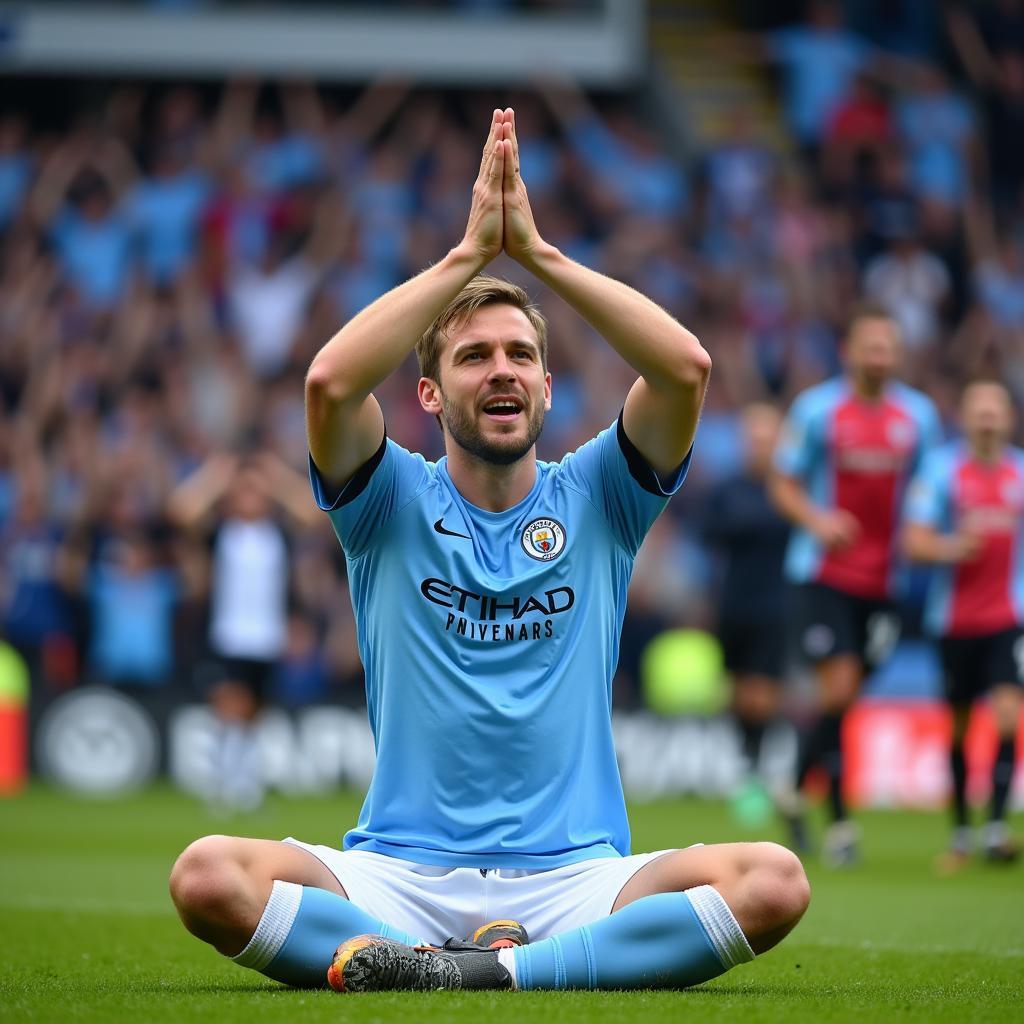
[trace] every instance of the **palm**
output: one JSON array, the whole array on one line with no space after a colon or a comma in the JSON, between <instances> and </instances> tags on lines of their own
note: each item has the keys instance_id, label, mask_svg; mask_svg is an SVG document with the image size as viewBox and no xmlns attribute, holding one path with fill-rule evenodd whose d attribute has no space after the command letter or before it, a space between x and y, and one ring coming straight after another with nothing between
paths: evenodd
<instances>
[{"instance_id":1,"label":"palm","mask_svg":"<svg viewBox=\"0 0 1024 1024\"><path fill-rule=\"evenodd\" d=\"M504 248L511 256L516 257L529 251L537 233L525 188L520 187L517 191L503 194L504 218Z\"/></svg>"},{"instance_id":2,"label":"palm","mask_svg":"<svg viewBox=\"0 0 1024 1024\"><path fill-rule=\"evenodd\" d=\"M472 193L472 202L464 239L481 257L489 261L502 251L504 230L502 198L502 184L504 169L504 149L501 143L502 111L495 111L489 135L483 151L480 168Z\"/></svg>"},{"instance_id":3,"label":"palm","mask_svg":"<svg viewBox=\"0 0 1024 1024\"><path fill-rule=\"evenodd\" d=\"M520 174L518 143L516 136L513 111L509 108L504 111L496 110L492 118L490 134L484 147L479 173L473 188L473 197L464 241L485 261L491 260L503 249L515 259L521 262L529 258L536 250L541 240L535 224L526 189Z\"/></svg>"},{"instance_id":4,"label":"palm","mask_svg":"<svg viewBox=\"0 0 1024 1024\"><path fill-rule=\"evenodd\" d=\"M502 182L502 193L504 217L503 242L505 251L517 260L529 255L535 248L539 238L525 185L520 174L520 159L513 114L510 110L505 113L503 128L504 171Z\"/></svg>"},{"instance_id":5,"label":"palm","mask_svg":"<svg viewBox=\"0 0 1024 1024\"><path fill-rule=\"evenodd\" d=\"M504 228L502 207L500 202L495 201L480 208L475 218L471 218L470 225L482 251L491 256L496 256L502 250Z\"/></svg>"}]
</instances>

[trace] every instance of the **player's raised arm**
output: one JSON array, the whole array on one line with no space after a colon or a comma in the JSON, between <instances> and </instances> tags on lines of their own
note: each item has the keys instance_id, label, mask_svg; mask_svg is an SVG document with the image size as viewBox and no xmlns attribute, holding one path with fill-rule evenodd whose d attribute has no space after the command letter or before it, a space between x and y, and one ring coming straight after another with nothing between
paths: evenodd
<instances>
[{"instance_id":1,"label":"player's raised arm","mask_svg":"<svg viewBox=\"0 0 1024 1024\"><path fill-rule=\"evenodd\" d=\"M371 392L402 363L426 329L462 288L502 250L502 187L504 148L499 144L503 112L495 110L474 190L466 231L462 241L441 260L422 273L385 294L349 321L316 355L307 374L305 393L308 441L313 459L326 482L340 488L374 454L384 435L383 413Z\"/></svg>"},{"instance_id":2,"label":"player's raised arm","mask_svg":"<svg viewBox=\"0 0 1024 1024\"><path fill-rule=\"evenodd\" d=\"M623 425L630 440L656 471L667 474L679 466L692 444L711 367L711 359L696 337L653 301L624 284L578 264L543 240L535 224L521 174L513 111L504 112L501 141L504 152L504 247L506 252L568 302L640 375L625 401Z\"/></svg>"}]
</instances>

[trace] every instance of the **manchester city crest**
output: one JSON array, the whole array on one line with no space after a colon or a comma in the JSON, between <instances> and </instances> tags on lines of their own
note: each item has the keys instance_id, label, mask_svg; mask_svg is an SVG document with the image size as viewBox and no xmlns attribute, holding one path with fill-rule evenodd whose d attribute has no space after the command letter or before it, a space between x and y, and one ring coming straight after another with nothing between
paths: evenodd
<instances>
[{"instance_id":1,"label":"manchester city crest","mask_svg":"<svg viewBox=\"0 0 1024 1024\"><path fill-rule=\"evenodd\" d=\"M561 553L565 545L565 532L561 524L551 518L539 518L531 521L525 528L522 535L522 544L525 551L530 557L542 561L550 561Z\"/></svg>"}]
</instances>

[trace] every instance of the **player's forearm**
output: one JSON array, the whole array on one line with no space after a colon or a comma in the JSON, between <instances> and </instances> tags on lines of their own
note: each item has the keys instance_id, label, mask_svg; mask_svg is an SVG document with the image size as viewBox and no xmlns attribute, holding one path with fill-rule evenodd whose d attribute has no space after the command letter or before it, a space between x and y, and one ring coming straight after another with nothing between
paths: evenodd
<instances>
[{"instance_id":1,"label":"player's forearm","mask_svg":"<svg viewBox=\"0 0 1024 1024\"><path fill-rule=\"evenodd\" d=\"M702 394L711 368L711 359L696 337L657 304L629 286L581 265L570 259L553 246L541 244L530 257L521 259L523 265L567 302L656 390L694 389Z\"/></svg>"},{"instance_id":2,"label":"player's forearm","mask_svg":"<svg viewBox=\"0 0 1024 1024\"><path fill-rule=\"evenodd\" d=\"M398 368L434 320L485 264L465 246L458 246L425 271L382 296L358 314L327 342L314 358L307 375L307 388L323 391L330 400L343 403L363 398Z\"/></svg>"},{"instance_id":3,"label":"player's forearm","mask_svg":"<svg viewBox=\"0 0 1024 1024\"><path fill-rule=\"evenodd\" d=\"M961 560L961 542L957 535L943 534L929 527L912 523L904 528L902 539L903 552L910 561L941 565L953 564Z\"/></svg>"},{"instance_id":4,"label":"player's forearm","mask_svg":"<svg viewBox=\"0 0 1024 1024\"><path fill-rule=\"evenodd\" d=\"M770 498L782 516L794 525L810 531L815 532L824 511L812 501L802 486L794 479L776 472L770 475L768 488Z\"/></svg>"}]
</instances>

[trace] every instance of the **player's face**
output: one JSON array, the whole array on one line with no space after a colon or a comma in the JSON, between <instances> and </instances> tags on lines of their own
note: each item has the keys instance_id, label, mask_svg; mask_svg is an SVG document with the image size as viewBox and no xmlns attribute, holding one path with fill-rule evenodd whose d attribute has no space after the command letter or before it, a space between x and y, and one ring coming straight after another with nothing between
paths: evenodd
<instances>
[{"instance_id":1,"label":"player's face","mask_svg":"<svg viewBox=\"0 0 1024 1024\"><path fill-rule=\"evenodd\" d=\"M747 463L756 469L761 469L770 465L778 439L781 423L781 417L777 410L768 405L758 404L747 407L743 412L742 424L746 446Z\"/></svg>"},{"instance_id":2,"label":"player's face","mask_svg":"<svg viewBox=\"0 0 1024 1024\"><path fill-rule=\"evenodd\" d=\"M1000 443L1008 439L1012 432L1013 424L1013 413L1009 395L1003 386L994 382L984 382L970 385L964 393L961 408L961 419L964 430L970 442L985 444Z\"/></svg>"},{"instance_id":3,"label":"player's face","mask_svg":"<svg viewBox=\"0 0 1024 1024\"><path fill-rule=\"evenodd\" d=\"M442 350L438 394L443 418L452 441L480 460L499 465L512 465L531 451L541 431L545 413L550 407L551 377L543 368L538 337L524 312L510 305L494 304L479 309L469 321L454 330Z\"/></svg>"},{"instance_id":4,"label":"player's face","mask_svg":"<svg viewBox=\"0 0 1024 1024\"><path fill-rule=\"evenodd\" d=\"M894 321L883 317L861 317L852 324L846 342L845 360L849 371L855 376L874 386L880 386L893 376L897 369L900 353L900 342L898 328Z\"/></svg>"}]
</instances>

